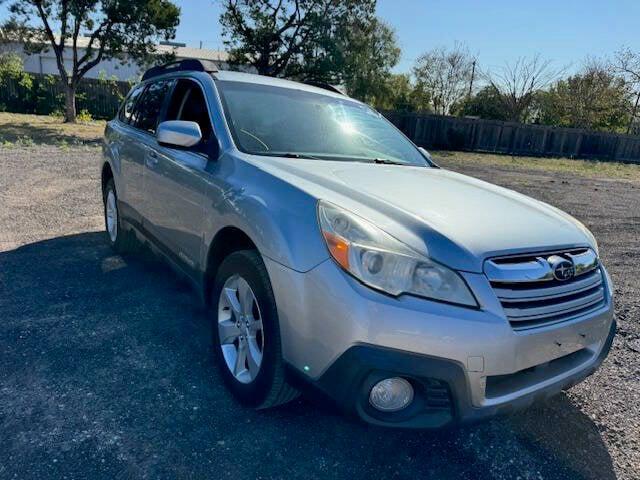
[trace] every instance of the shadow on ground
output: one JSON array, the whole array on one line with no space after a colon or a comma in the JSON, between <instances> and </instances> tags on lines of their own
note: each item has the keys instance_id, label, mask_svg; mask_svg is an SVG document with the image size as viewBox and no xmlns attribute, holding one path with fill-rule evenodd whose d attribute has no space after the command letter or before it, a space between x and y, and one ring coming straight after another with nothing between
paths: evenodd
<instances>
[{"instance_id":1,"label":"shadow on ground","mask_svg":"<svg viewBox=\"0 0 640 480\"><path fill-rule=\"evenodd\" d=\"M310 399L302 399L275 410L256 412L239 407L224 389L211 361L208 316L196 307L196 302L187 285L177 281L170 271L154 260L121 257L110 252L102 233L87 233L44 241L0 253L0 436L0 478L39 478L86 477L97 478L150 477L243 478L518 478L615 478L611 459L595 425L564 396L520 415L465 428L434 432L382 430L357 423Z\"/></svg>"}]
</instances>

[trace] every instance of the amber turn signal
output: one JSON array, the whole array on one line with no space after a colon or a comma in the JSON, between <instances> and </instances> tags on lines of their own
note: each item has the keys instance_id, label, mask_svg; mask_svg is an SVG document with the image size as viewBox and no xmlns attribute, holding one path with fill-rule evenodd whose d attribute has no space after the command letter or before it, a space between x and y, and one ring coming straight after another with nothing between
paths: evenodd
<instances>
[{"instance_id":1,"label":"amber turn signal","mask_svg":"<svg viewBox=\"0 0 640 480\"><path fill-rule=\"evenodd\" d=\"M339 236L323 230L323 235L326 241L329 250L334 259L347 271L349 268L349 244L346 240Z\"/></svg>"}]
</instances>

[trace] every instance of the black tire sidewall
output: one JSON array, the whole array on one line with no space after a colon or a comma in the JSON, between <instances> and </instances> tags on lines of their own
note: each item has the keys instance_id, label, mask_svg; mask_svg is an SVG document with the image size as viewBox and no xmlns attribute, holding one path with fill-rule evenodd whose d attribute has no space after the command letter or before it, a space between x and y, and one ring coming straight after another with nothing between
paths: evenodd
<instances>
[{"instance_id":1,"label":"black tire sidewall","mask_svg":"<svg viewBox=\"0 0 640 480\"><path fill-rule=\"evenodd\" d=\"M254 251L241 251L233 253L225 259L218 270L211 293L212 331L214 356L226 384L243 405L253 407L259 407L265 400L271 391L276 371L281 363L280 336L277 309L265 267L258 253ZM218 326L218 301L224 284L228 278L237 274L245 279L252 289L258 303L263 324L264 348L261 366L257 377L250 383L244 384L235 379L226 364L219 341Z\"/></svg>"}]
</instances>

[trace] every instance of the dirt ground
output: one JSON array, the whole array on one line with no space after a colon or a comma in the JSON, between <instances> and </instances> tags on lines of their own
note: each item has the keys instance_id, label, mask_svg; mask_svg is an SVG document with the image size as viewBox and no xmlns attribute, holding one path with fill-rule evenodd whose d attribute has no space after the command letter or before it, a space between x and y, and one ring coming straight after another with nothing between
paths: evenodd
<instances>
[{"instance_id":1,"label":"dirt ground","mask_svg":"<svg viewBox=\"0 0 640 480\"><path fill-rule=\"evenodd\" d=\"M594 232L615 286L618 333L610 356L594 376L548 403L519 414L468 427L437 432L384 430L356 423L306 397L276 410L256 412L239 407L223 387L210 359L208 315L197 309L193 294L167 268L148 258L123 258L110 251L103 234L96 147L13 147L0 150L0 479L8 478L315 478L558 479L636 479L640 477L640 341L638 278L640 274L640 182L637 170L622 169L624 175L601 169L542 168L518 161L482 159L467 155L435 154L443 166L514 189L564 209L585 223Z\"/></svg>"}]
</instances>

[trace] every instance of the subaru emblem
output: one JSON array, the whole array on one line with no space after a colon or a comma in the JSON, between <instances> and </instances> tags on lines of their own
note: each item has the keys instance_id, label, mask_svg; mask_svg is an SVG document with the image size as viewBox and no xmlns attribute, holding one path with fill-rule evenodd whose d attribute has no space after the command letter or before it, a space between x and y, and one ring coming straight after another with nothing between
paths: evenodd
<instances>
[{"instance_id":1,"label":"subaru emblem","mask_svg":"<svg viewBox=\"0 0 640 480\"><path fill-rule=\"evenodd\" d=\"M554 278L560 281L565 281L569 280L574 277L575 273L575 268L572 261L560 256L556 255L551 255L547 260L551 268Z\"/></svg>"}]
</instances>

